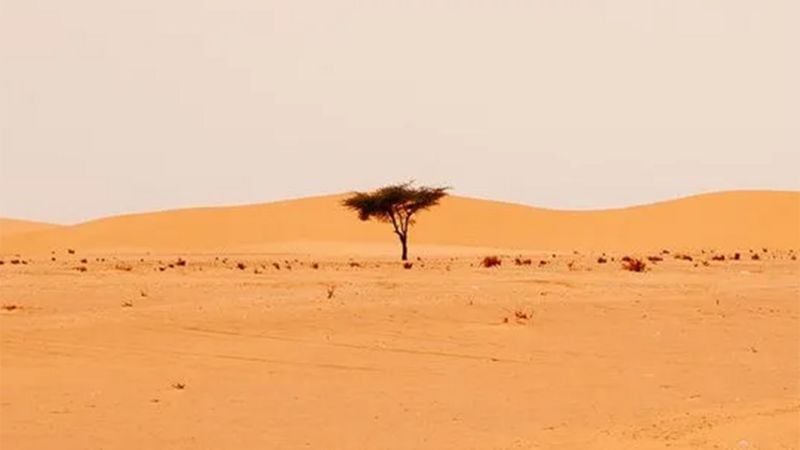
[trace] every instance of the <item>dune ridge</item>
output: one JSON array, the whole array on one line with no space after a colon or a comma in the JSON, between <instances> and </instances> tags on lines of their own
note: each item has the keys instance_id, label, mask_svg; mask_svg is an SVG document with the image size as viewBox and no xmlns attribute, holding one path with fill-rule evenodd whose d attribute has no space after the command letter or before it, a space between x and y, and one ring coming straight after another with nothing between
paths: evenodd
<instances>
[{"instance_id":1,"label":"dune ridge","mask_svg":"<svg viewBox=\"0 0 800 450\"><path fill-rule=\"evenodd\" d=\"M411 237L412 250L417 245L539 250L572 250L593 251L718 248L717 249L769 248L800 248L800 191L734 191L700 195L647 205L618 209L587 211L563 211L454 196L446 198L437 209L422 213ZM267 251L278 247L285 251L310 244L357 244L395 244L394 237L385 224L359 222L355 215L339 206L344 194L253 205L188 209L110 217L71 226L58 227L14 226L15 221L4 219L0 227L19 231L0 234L0 253L39 253L73 248L93 252L166 252Z\"/></svg>"},{"instance_id":2,"label":"dune ridge","mask_svg":"<svg viewBox=\"0 0 800 450\"><path fill-rule=\"evenodd\" d=\"M58 228L61 226L54 224L33 221L13 219L0 218L0 239L16 234L27 233L44 230Z\"/></svg>"}]
</instances>

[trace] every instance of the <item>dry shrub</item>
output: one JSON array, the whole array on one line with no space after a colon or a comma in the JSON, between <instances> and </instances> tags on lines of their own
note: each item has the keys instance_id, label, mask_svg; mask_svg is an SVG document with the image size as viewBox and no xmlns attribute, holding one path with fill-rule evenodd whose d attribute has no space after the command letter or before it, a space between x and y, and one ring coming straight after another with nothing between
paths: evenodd
<instances>
[{"instance_id":1,"label":"dry shrub","mask_svg":"<svg viewBox=\"0 0 800 450\"><path fill-rule=\"evenodd\" d=\"M691 261L689 262L693 261L693 257L689 255L685 254L676 254L674 258L678 260Z\"/></svg>"},{"instance_id":2,"label":"dry shrub","mask_svg":"<svg viewBox=\"0 0 800 450\"><path fill-rule=\"evenodd\" d=\"M335 296L336 286L334 285L330 285L327 289L327 299L331 299Z\"/></svg>"},{"instance_id":3,"label":"dry shrub","mask_svg":"<svg viewBox=\"0 0 800 450\"><path fill-rule=\"evenodd\" d=\"M175 262L175 266L182 267L186 266L187 265L187 261L181 258L177 258L179 259Z\"/></svg>"},{"instance_id":4,"label":"dry shrub","mask_svg":"<svg viewBox=\"0 0 800 450\"><path fill-rule=\"evenodd\" d=\"M281 267L279 263L275 262L272 264L275 269L277 270L281 270Z\"/></svg>"},{"instance_id":5,"label":"dry shrub","mask_svg":"<svg viewBox=\"0 0 800 450\"><path fill-rule=\"evenodd\" d=\"M598 258L597 261L598 264L605 264L609 261L606 258L601 256L601 257Z\"/></svg>"},{"instance_id":6,"label":"dry shrub","mask_svg":"<svg viewBox=\"0 0 800 450\"><path fill-rule=\"evenodd\" d=\"M759 260L761 259L759 254L757 253L753 253L751 256L751 260Z\"/></svg>"},{"instance_id":7,"label":"dry shrub","mask_svg":"<svg viewBox=\"0 0 800 450\"><path fill-rule=\"evenodd\" d=\"M625 270L635 272L641 272L645 271L646 267L646 263L642 260L628 257L623 258L622 268Z\"/></svg>"},{"instance_id":8,"label":"dry shrub","mask_svg":"<svg viewBox=\"0 0 800 450\"><path fill-rule=\"evenodd\" d=\"M497 267L502 265L502 259L496 256L487 256L482 260L481 265L482 267L487 268Z\"/></svg>"},{"instance_id":9,"label":"dry shrub","mask_svg":"<svg viewBox=\"0 0 800 450\"><path fill-rule=\"evenodd\" d=\"M659 256L649 256L647 259L652 263L656 263L661 262L663 261L663 257Z\"/></svg>"},{"instance_id":10,"label":"dry shrub","mask_svg":"<svg viewBox=\"0 0 800 450\"><path fill-rule=\"evenodd\" d=\"M736 252L732 257L733 260L739 261L741 258L741 254L738 252Z\"/></svg>"},{"instance_id":11,"label":"dry shrub","mask_svg":"<svg viewBox=\"0 0 800 450\"><path fill-rule=\"evenodd\" d=\"M129 272L133 270L133 268L131 265L119 263L117 264L116 264L114 268L117 270L121 271L125 271Z\"/></svg>"},{"instance_id":12,"label":"dry shrub","mask_svg":"<svg viewBox=\"0 0 800 450\"><path fill-rule=\"evenodd\" d=\"M242 262L238 262L236 266L238 269L243 271L244 270L247 268L246 264Z\"/></svg>"},{"instance_id":13,"label":"dry shrub","mask_svg":"<svg viewBox=\"0 0 800 450\"><path fill-rule=\"evenodd\" d=\"M14 304L10 304L8 305L3 305L2 308L3 310L8 311L13 311L22 308L19 306Z\"/></svg>"},{"instance_id":14,"label":"dry shrub","mask_svg":"<svg viewBox=\"0 0 800 450\"><path fill-rule=\"evenodd\" d=\"M712 260L715 261L725 261L726 259L725 255L714 255L713 257L712 255Z\"/></svg>"},{"instance_id":15,"label":"dry shrub","mask_svg":"<svg viewBox=\"0 0 800 450\"><path fill-rule=\"evenodd\" d=\"M538 264L541 267L546 266L548 263L548 261L544 260L540 260Z\"/></svg>"},{"instance_id":16,"label":"dry shrub","mask_svg":"<svg viewBox=\"0 0 800 450\"><path fill-rule=\"evenodd\" d=\"M515 260L515 265L520 266L528 266L532 265L532 260L530 259L523 259L519 257L518 256Z\"/></svg>"},{"instance_id":17,"label":"dry shrub","mask_svg":"<svg viewBox=\"0 0 800 450\"><path fill-rule=\"evenodd\" d=\"M80 267L75 267L75 271L76 270L80 272L87 272L88 269L84 266L78 266Z\"/></svg>"},{"instance_id":18,"label":"dry shrub","mask_svg":"<svg viewBox=\"0 0 800 450\"><path fill-rule=\"evenodd\" d=\"M129 301L126 301L121 304L122 307L133 307L133 303Z\"/></svg>"},{"instance_id":19,"label":"dry shrub","mask_svg":"<svg viewBox=\"0 0 800 450\"><path fill-rule=\"evenodd\" d=\"M407 270L409 270L413 268L413 263L409 262L405 262L404 264L403 262L403 268Z\"/></svg>"},{"instance_id":20,"label":"dry shrub","mask_svg":"<svg viewBox=\"0 0 800 450\"><path fill-rule=\"evenodd\" d=\"M320 266L319 263L314 262L314 263L311 264L311 268L315 270L319 269Z\"/></svg>"},{"instance_id":21,"label":"dry shrub","mask_svg":"<svg viewBox=\"0 0 800 450\"><path fill-rule=\"evenodd\" d=\"M80 260L80 263L85 264L89 263L87 262L89 261L85 258L84 258Z\"/></svg>"},{"instance_id":22,"label":"dry shrub","mask_svg":"<svg viewBox=\"0 0 800 450\"><path fill-rule=\"evenodd\" d=\"M68 249L67 252L68 250L68 254L74 255L76 253L74 249Z\"/></svg>"},{"instance_id":23,"label":"dry shrub","mask_svg":"<svg viewBox=\"0 0 800 450\"><path fill-rule=\"evenodd\" d=\"M181 382L177 382L172 384L172 388L178 390L184 390L186 386L186 384Z\"/></svg>"}]
</instances>

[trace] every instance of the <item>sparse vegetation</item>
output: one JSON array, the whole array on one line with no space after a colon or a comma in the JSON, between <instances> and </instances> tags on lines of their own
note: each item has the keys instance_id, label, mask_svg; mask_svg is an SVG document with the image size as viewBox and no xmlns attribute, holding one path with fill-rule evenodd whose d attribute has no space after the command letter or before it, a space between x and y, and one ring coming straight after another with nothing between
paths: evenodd
<instances>
[{"instance_id":1,"label":"sparse vegetation","mask_svg":"<svg viewBox=\"0 0 800 450\"><path fill-rule=\"evenodd\" d=\"M133 266L128 264L119 263L115 265L115 270L124 271L125 271L129 272L133 270Z\"/></svg>"},{"instance_id":2,"label":"sparse vegetation","mask_svg":"<svg viewBox=\"0 0 800 450\"><path fill-rule=\"evenodd\" d=\"M757 261L761 259L759 254L757 253L753 253L751 256L751 260L753 260Z\"/></svg>"},{"instance_id":3,"label":"sparse vegetation","mask_svg":"<svg viewBox=\"0 0 800 450\"><path fill-rule=\"evenodd\" d=\"M635 272L642 272L646 270L646 263L639 259L628 257L622 258L622 268L625 270Z\"/></svg>"},{"instance_id":4,"label":"sparse vegetation","mask_svg":"<svg viewBox=\"0 0 800 450\"><path fill-rule=\"evenodd\" d=\"M327 299L332 299L335 295L336 287L335 285L331 285L327 287Z\"/></svg>"},{"instance_id":5,"label":"sparse vegetation","mask_svg":"<svg viewBox=\"0 0 800 450\"><path fill-rule=\"evenodd\" d=\"M502 264L502 259L496 256L486 256L481 262L481 266L485 268L489 268L501 266Z\"/></svg>"},{"instance_id":6,"label":"sparse vegetation","mask_svg":"<svg viewBox=\"0 0 800 450\"><path fill-rule=\"evenodd\" d=\"M179 259L175 262L175 266L182 267L186 266L187 265L187 261L181 258L177 258Z\"/></svg>"},{"instance_id":7,"label":"sparse vegetation","mask_svg":"<svg viewBox=\"0 0 800 450\"><path fill-rule=\"evenodd\" d=\"M601 257L598 258L597 261L598 264L605 264L609 261L606 258L601 256Z\"/></svg>"},{"instance_id":8,"label":"sparse vegetation","mask_svg":"<svg viewBox=\"0 0 800 450\"><path fill-rule=\"evenodd\" d=\"M238 262L236 266L238 269L243 271L244 270L247 268L246 264L242 262Z\"/></svg>"},{"instance_id":9,"label":"sparse vegetation","mask_svg":"<svg viewBox=\"0 0 800 450\"><path fill-rule=\"evenodd\" d=\"M186 384L181 382L176 382L171 385L172 388L178 390L183 390L186 388Z\"/></svg>"},{"instance_id":10,"label":"sparse vegetation","mask_svg":"<svg viewBox=\"0 0 800 450\"><path fill-rule=\"evenodd\" d=\"M726 259L725 255L713 255L712 258L713 261L725 261Z\"/></svg>"},{"instance_id":11,"label":"sparse vegetation","mask_svg":"<svg viewBox=\"0 0 800 450\"><path fill-rule=\"evenodd\" d=\"M532 260L530 259L523 259L519 257L515 258L515 265L520 266L528 266L532 265Z\"/></svg>"},{"instance_id":12,"label":"sparse vegetation","mask_svg":"<svg viewBox=\"0 0 800 450\"><path fill-rule=\"evenodd\" d=\"M86 272L88 271L87 267L83 266L77 266L79 267L75 267L75 271L76 270L80 272Z\"/></svg>"},{"instance_id":13,"label":"sparse vegetation","mask_svg":"<svg viewBox=\"0 0 800 450\"><path fill-rule=\"evenodd\" d=\"M372 219L392 224L394 232L400 241L402 248L402 261L408 261L408 239L409 229L415 222L415 216L418 212L426 210L438 205L440 200L447 195L448 187L413 187L413 181L384 187L372 192L357 192L343 201L343 206L357 212L360 220L365 221Z\"/></svg>"},{"instance_id":14,"label":"sparse vegetation","mask_svg":"<svg viewBox=\"0 0 800 450\"><path fill-rule=\"evenodd\" d=\"M663 261L663 257L659 256L648 256L647 258L651 263L655 264Z\"/></svg>"},{"instance_id":15,"label":"sparse vegetation","mask_svg":"<svg viewBox=\"0 0 800 450\"><path fill-rule=\"evenodd\" d=\"M409 270L413 268L413 263L407 261L403 263L403 267L404 269Z\"/></svg>"},{"instance_id":16,"label":"sparse vegetation","mask_svg":"<svg viewBox=\"0 0 800 450\"><path fill-rule=\"evenodd\" d=\"M13 304L9 304L7 305L3 305L2 308L3 310L8 311L14 311L21 308L20 306Z\"/></svg>"},{"instance_id":17,"label":"sparse vegetation","mask_svg":"<svg viewBox=\"0 0 800 450\"><path fill-rule=\"evenodd\" d=\"M311 264L311 268L315 270L319 269L320 266L319 263L315 262Z\"/></svg>"},{"instance_id":18,"label":"sparse vegetation","mask_svg":"<svg viewBox=\"0 0 800 450\"><path fill-rule=\"evenodd\" d=\"M693 257L689 255L685 254L675 254L674 258L678 260L691 261L689 262L693 261Z\"/></svg>"}]
</instances>

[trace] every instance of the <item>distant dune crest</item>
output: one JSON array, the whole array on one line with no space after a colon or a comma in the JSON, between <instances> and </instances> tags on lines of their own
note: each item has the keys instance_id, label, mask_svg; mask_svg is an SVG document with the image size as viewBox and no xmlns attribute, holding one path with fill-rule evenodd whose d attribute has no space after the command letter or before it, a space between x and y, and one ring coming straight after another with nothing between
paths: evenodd
<instances>
[{"instance_id":1,"label":"distant dune crest","mask_svg":"<svg viewBox=\"0 0 800 450\"><path fill-rule=\"evenodd\" d=\"M643 206L601 211L561 211L459 197L447 197L436 210L421 214L411 234L412 245L423 245L542 250L649 250L665 248L800 248L800 192L748 191L708 194ZM384 224L360 222L340 205L342 197L338 195L246 206L190 209L113 217L65 227L6 219L0 220L0 253L40 253L74 248L90 252L141 251L166 252L267 251L277 246L290 250L293 243L336 243L338 248L347 249L340 244L395 244L395 238Z\"/></svg>"}]
</instances>

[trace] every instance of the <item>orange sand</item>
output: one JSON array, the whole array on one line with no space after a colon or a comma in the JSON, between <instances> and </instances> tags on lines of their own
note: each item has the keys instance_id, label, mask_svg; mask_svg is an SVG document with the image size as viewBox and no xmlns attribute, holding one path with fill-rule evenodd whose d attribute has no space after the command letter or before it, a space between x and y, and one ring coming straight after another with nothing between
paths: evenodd
<instances>
[{"instance_id":1,"label":"orange sand","mask_svg":"<svg viewBox=\"0 0 800 450\"><path fill-rule=\"evenodd\" d=\"M613 212L558 212L454 197L422 218L413 235L412 254L426 256L405 271L396 259L397 247L385 225L363 224L337 206L336 196L258 206L180 211L112 218L76 226L2 234L0 290L0 448L20 450L64 448L157 449L795 449L800 448L800 292L798 193L722 193ZM620 256L653 257L663 247L690 252L694 261L678 260L668 253L642 273L622 271ZM503 255L504 265L494 269L479 268L480 256L491 250ZM599 251L607 252L608 264L598 264ZM9 262L16 251L27 264ZM533 263L515 266L516 255ZM733 251L742 252L741 261L730 260Z\"/></svg>"}]
</instances>

